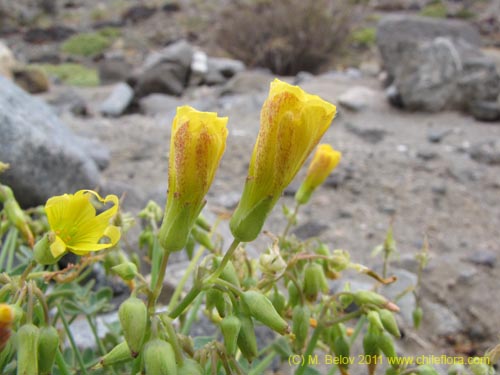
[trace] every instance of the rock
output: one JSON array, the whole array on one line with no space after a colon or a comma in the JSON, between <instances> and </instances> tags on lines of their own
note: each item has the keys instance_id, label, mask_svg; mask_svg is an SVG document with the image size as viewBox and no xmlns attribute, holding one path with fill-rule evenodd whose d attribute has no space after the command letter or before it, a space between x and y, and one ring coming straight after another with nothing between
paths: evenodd
<instances>
[{"instance_id":1,"label":"rock","mask_svg":"<svg viewBox=\"0 0 500 375\"><path fill-rule=\"evenodd\" d=\"M116 117L122 115L128 107L132 101L134 96L134 90L127 84L122 82L114 86L113 90L106 100L102 103L99 110L103 115L107 116Z\"/></svg>"},{"instance_id":2,"label":"rock","mask_svg":"<svg viewBox=\"0 0 500 375\"><path fill-rule=\"evenodd\" d=\"M47 76L42 70L38 68L29 67L27 68L15 68L13 72L14 79L17 85L21 87L26 91L33 94L45 92L49 90L49 81Z\"/></svg>"},{"instance_id":3,"label":"rock","mask_svg":"<svg viewBox=\"0 0 500 375\"><path fill-rule=\"evenodd\" d=\"M419 10L429 2L428 0L375 0L373 3L374 8L378 10L386 11L407 10Z\"/></svg>"},{"instance_id":4,"label":"rock","mask_svg":"<svg viewBox=\"0 0 500 375\"><path fill-rule=\"evenodd\" d=\"M59 114L66 112L70 112L77 116L88 116L88 110L87 105L84 99L74 90L70 89L61 93L54 98L49 100L48 103L55 107Z\"/></svg>"},{"instance_id":5,"label":"rock","mask_svg":"<svg viewBox=\"0 0 500 375\"><path fill-rule=\"evenodd\" d=\"M299 239L304 240L319 236L322 233L330 227L323 223L316 221L309 221L296 228L293 232Z\"/></svg>"},{"instance_id":6,"label":"rock","mask_svg":"<svg viewBox=\"0 0 500 375\"><path fill-rule=\"evenodd\" d=\"M488 266L486 267L494 268L496 265L497 259L497 255L491 251L483 250L479 250L472 252L470 256L467 259L468 261L477 265Z\"/></svg>"},{"instance_id":7,"label":"rock","mask_svg":"<svg viewBox=\"0 0 500 375\"><path fill-rule=\"evenodd\" d=\"M431 143L440 143L447 135L451 134L452 130L450 129L443 130L437 129L430 129L427 134L427 140Z\"/></svg>"},{"instance_id":8,"label":"rock","mask_svg":"<svg viewBox=\"0 0 500 375\"><path fill-rule=\"evenodd\" d=\"M114 57L101 60L98 64L98 69L99 77L101 84L107 84L111 83L122 82L126 80L130 74L131 66L121 57Z\"/></svg>"},{"instance_id":9,"label":"rock","mask_svg":"<svg viewBox=\"0 0 500 375\"><path fill-rule=\"evenodd\" d=\"M230 78L237 74L237 73L241 72L245 70L245 65L242 61L234 59L227 58L213 57L208 57L208 69L209 73L212 70L219 72L222 76L226 78Z\"/></svg>"},{"instance_id":10,"label":"rock","mask_svg":"<svg viewBox=\"0 0 500 375\"><path fill-rule=\"evenodd\" d=\"M294 83L296 85L302 84L314 78L314 76L312 73L304 71L301 71L295 76Z\"/></svg>"},{"instance_id":11,"label":"rock","mask_svg":"<svg viewBox=\"0 0 500 375\"><path fill-rule=\"evenodd\" d=\"M496 165L500 165L500 140L496 139L483 142L481 142L472 146L469 151L469 154L472 159L478 162L483 164Z\"/></svg>"},{"instance_id":12,"label":"rock","mask_svg":"<svg viewBox=\"0 0 500 375\"><path fill-rule=\"evenodd\" d=\"M340 104L346 108L355 112L359 112L369 106L377 97L377 93L373 90L369 88L361 86L354 86L339 96L338 100Z\"/></svg>"},{"instance_id":13,"label":"rock","mask_svg":"<svg viewBox=\"0 0 500 375\"><path fill-rule=\"evenodd\" d=\"M387 134L386 130L374 128L364 128L353 124L349 122L346 122L345 125L346 130L362 139L367 142L372 144L376 144L380 142L384 139Z\"/></svg>"},{"instance_id":14,"label":"rock","mask_svg":"<svg viewBox=\"0 0 500 375\"><path fill-rule=\"evenodd\" d=\"M164 12L169 13L177 12L181 10L181 8L180 4L176 1L168 1L163 5L162 9Z\"/></svg>"},{"instance_id":15,"label":"rock","mask_svg":"<svg viewBox=\"0 0 500 375\"><path fill-rule=\"evenodd\" d=\"M85 147L80 141L59 119L50 107L42 101L29 95L7 79L0 77L0 135L0 160L11 164L11 168L0 176L0 181L12 187L17 198L22 206L26 207L44 204L49 197L66 193L72 193L80 189L93 188L99 185L99 172L95 163L86 152Z\"/></svg>"},{"instance_id":16,"label":"rock","mask_svg":"<svg viewBox=\"0 0 500 375\"><path fill-rule=\"evenodd\" d=\"M389 15L381 19L377 28L377 45L380 51L384 66L391 77L394 77L396 70L401 63L402 54L409 50L415 49L417 44L423 41L431 41L438 37L446 37L454 41L460 39L478 47L481 43L481 39L477 30L469 24L464 21L436 19L411 15Z\"/></svg>"},{"instance_id":17,"label":"rock","mask_svg":"<svg viewBox=\"0 0 500 375\"><path fill-rule=\"evenodd\" d=\"M127 22L137 23L145 20L153 16L157 9L156 7L152 7L144 5L135 5L127 9L122 15L122 21Z\"/></svg>"},{"instance_id":18,"label":"rock","mask_svg":"<svg viewBox=\"0 0 500 375\"><path fill-rule=\"evenodd\" d=\"M194 51L193 48L187 41L182 40L166 47L161 51L157 51L150 54L146 59L140 73L136 78L136 82L135 92L138 97L142 97L152 93L163 93L177 96L182 94L187 83L189 72Z\"/></svg>"},{"instance_id":19,"label":"rock","mask_svg":"<svg viewBox=\"0 0 500 375\"><path fill-rule=\"evenodd\" d=\"M392 84L385 90L385 94L390 104L396 108L398 108L403 109L404 105L402 98L397 88L394 84Z\"/></svg>"},{"instance_id":20,"label":"rock","mask_svg":"<svg viewBox=\"0 0 500 375\"><path fill-rule=\"evenodd\" d=\"M250 71L243 71L238 73L225 84L221 91L221 95L234 94L247 94L251 92L255 92L268 91L270 83L273 79L272 75L266 71L260 70L252 70Z\"/></svg>"},{"instance_id":21,"label":"rock","mask_svg":"<svg viewBox=\"0 0 500 375\"><path fill-rule=\"evenodd\" d=\"M435 303L425 299L422 300L423 318L422 325L426 327L431 332L439 336L453 335L460 332L464 326L455 313L442 304L436 303Z\"/></svg>"},{"instance_id":22,"label":"rock","mask_svg":"<svg viewBox=\"0 0 500 375\"><path fill-rule=\"evenodd\" d=\"M103 144L97 140L88 138L80 137L79 140L82 146L87 152L89 156L96 164L101 171L106 169L109 165L111 156L108 148Z\"/></svg>"},{"instance_id":23,"label":"rock","mask_svg":"<svg viewBox=\"0 0 500 375\"><path fill-rule=\"evenodd\" d=\"M193 54L191 63L190 67L191 73L189 79L189 84L192 86L197 86L203 82L206 75L208 71L208 56L202 51L195 51Z\"/></svg>"},{"instance_id":24,"label":"rock","mask_svg":"<svg viewBox=\"0 0 500 375\"><path fill-rule=\"evenodd\" d=\"M163 115L174 112L175 114L176 107L182 105L182 103L180 99L176 97L168 95L162 94L152 94L139 99L139 105L141 112L147 115L153 116L158 115Z\"/></svg>"},{"instance_id":25,"label":"rock","mask_svg":"<svg viewBox=\"0 0 500 375\"><path fill-rule=\"evenodd\" d=\"M470 104L469 109L470 113L474 116L474 118L480 121L484 121L491 122L500 120L500 103L497 101L487 101L475 100Z\"/></svg>"},{"instance_id":26,"label":"rock","mask_svg":"<svg viewBox=\"0 0 500 375\"><path fill-rule=\"evenodd\" d=\"M73 29L65 26L52 26L47 28L32 28L26 31L23 36L23 40L28 43L37 44L52 42L61 42L68 38L77 32Z\"/></svg>"},{"instance_id":27,"label":"rock","mask_svg":"<svg viewBox=\"0 0 500 375\"><path fill-rule=\"evenodd\" d=\"M420 159L425 160L423 161L428 161L436 159L439 156L435 151L427 149L422 149L417 151L416 156Z\"/></svg>"},{"instance_id":28,"label":"rock","mask_svg":"<svg viewBox=\"0 0 500 375\"><path fill-rule=\"evenodd\" d=\"M496 100L500 92L500 77L493 62L481 53L477 47L462 41L454 41L448 38L439 37L431 41L418 44L415 48L402 53L400 63L395 72L395 85L401 97L404 107L411 110L439 111L445 109L469 110L469 103L477 100Z\"/></svg>"},{"instance_id":29,"label":"rock","mask_svg":"<svg viewBox=\"0 0 500 375\"><path fill-rule=\"evenodd\" d=\"M1 40L0 42L0 76L11 78L12 76L12 70L16 64L16 62L12 52L11 51Z\"/></svg>"}]
</instances>

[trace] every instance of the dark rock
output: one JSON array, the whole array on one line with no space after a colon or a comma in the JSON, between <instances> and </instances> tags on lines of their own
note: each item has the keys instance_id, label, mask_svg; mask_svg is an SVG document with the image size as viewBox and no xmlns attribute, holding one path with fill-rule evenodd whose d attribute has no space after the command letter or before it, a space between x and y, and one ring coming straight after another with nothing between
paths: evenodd
<instances>
[{"instance_id":1,"label":"dark rock","mask_svg":"<svg viewBox=\"0 0 500 375\"><path fill-rule=\"evenodd\" d=\"M129 8L122 14L122 20L126 22L139 23L137 22L143 21L149 18L155 14L158 8L142 5L137 5Z\"/></svg>"},{"instance_id":2,"label":"dark rock","mask_svg":"<svg viewBox=\"0 0 500 375\"><path fill-rule=\"evenodd\" d=\"M49 81L47 76L41 69L35 68L18 68L14 69L13 73L14 79L17 85L21 87L26 91L33 94L40 93L48 91L49 87Z\"/></svg>"},{"instance_id":3,"label":"dark rock","mask_svg":"<svg viewBox=\"0 0 500 375\"><path fill-rule=\"evenodd\" d=\"M323 223L315 221L309 221L297 227L293 232L299 239L304 240L319 236L326 230L330 227Z\"/></svg>"},{"instance_id":4,"label":"dark rock","mask_svg":"<svg viewBox=\"0 0 500 375\"><path fill-rule=\"evenodd\" d=\"M188 81L188 77L194 51L193 47L185 41L182 40L166 47L161 51L151 53L146 59L141 71L136 78L136 83L135 92L138 97L142 97L154 93L163 93L177 96L182 94Z\"/></svg>"},{"instance_id":5,"label":"dark rock","mask_svg":"<svg viewBox=\"0 0 500 375\"><path fill-rule=\"evenodd\" d=\"M422 302L422 306L424 313L423 323L429 331L434 333L439 336L453 335L463 331L464 325L453 311L444 305L423 299Z\"/></svg>"},{"instance_id":6,"label":"dark rock","mask_svg":"<svg viewBox=\"0 0 500 375\"><path fill-rule=\"evenodd\" d=\"M23 36L23 40L28 43L37 44L47 43L52 42L59 42L63 41L71 36L77 32L73 29L65 26L52 26L47 28L34 28L27 30Z\"/></svg>"},{"instance_id":7,"label":"dark rock","mask_svg":"<svg viewBox=\"0 0 500 375\"><path fill-rule=\"evenodd\" d=\"M418 150L416 155L418 158L423 160L426 161L434 160L434 159L438 158L438 154L434 151L426 149L421 149L423 150Z\"/></svg>"},{"instance_id":8,"label":"dark rock","mask_svg":"<svg viewBox=\"0 0 500 375\"><path fill-rule=\"evenodd\" d=\"M496 165L500 165L500 140L491 140L489 141L481 142L472 146L469 151L469 154L472 159L478 162L483 164Z\"/></svg>"},{"instance_id":9,"label":"dark rock","mask_svg":"<svg viewBox=\"0 0 500 375\"><path fill-rule=\"evenodd\" d=\"M373 144L379 143L384 139L387 134L386 130L374 128L363 128L355 125L351 123L347 122L345 125L346 129L351 133L357 136L368 143Z\"/></svg>"},{"instance_id":10,"label":"dark rock","mask_svg":"<svg viewBox=\"0 0 500 375\"><path fill-rule=\"evenodd\" d=\"M486 101L476 100L471 103L469 107L469 111L474 117L476 119L480 121L486 121L491 122L500 120L500 103L497 101Z\"/></svg>"},{"instance_id":11,"label":"dark rock","mask_svg":"<svg viewBox=\"0 0 500 375\"><path fill-rule=\"evenodd\" d=\"M402 54L409 50L415 49L420 42L431 41L438 37L445 37L449 38L453 41L458 40L462 40L478 47L481 43L481 37L475 28L469 24L462 21L454 20L450 20L436 19L411 15L389 15L380 20L377 30L377 44L381 54L385 68L391 77L394 77L397 69L402 62Z\"/></svg>"},{"instance_id":12,"label":"dark rock","mask_svg":"<svg viewBox=\"0 0 500 375\"><path fill-rule=\"evenodd\" d=\"M473 251L469 257L466 259L470 262L477 265L486 266L492 268L496 266L497 259L497 255L491 251L483 250L476 250L478 251Z\"/></svg>"},{"instance_id":13,"label":"dark rock","mask_svg":"<svg viewBox=\"0 0 500 375\"><path fill-rule=\"evenodd\" d=\"M170 13L177 12L181 10L181 8L180 4L176 1L168 1L162 6L162 10L165 12Z\"/></svg>"},{"instance_id":14,"label":"dark rock","mask_svg":"<svg viewBox=\"0 0 500 375\"><path fill-rule=\"evenodd\" d=\"M116 117L122 115L132 102L134 96L134 92L132 88L126 83L122 82L114 86L113 90L107 99L102 103L100 107L100 111L103 115L107 116Z\"/></svg>"},{"instance_id":15,"label":"dark rock","mask_svg":"<svg viewBox=\"0 0 500 375\"><path fill-rule=\"evenodd\" d=\"M55 107L59 114L63 112L70 112L77 116L83 116L83 117L88 115L88 110L87 105L85 101L76 91L72 90L68 90L63 92L54 98L48 101L51 105Z\"/></svg>"},{"instance_id":16,"label":"dark rock","mask_svg":"<svg viewBox=\"0 0 500 375\"><path fill-rule=\"evenodd\" d=\"M115 57L107 59L101 60L98 64L98 70L100 82L103 84L107 84L111 83L122 82L126 80L130 74L131 67L123 58Z\"/></svg>"},{"instance_id":17,"label":"dark rock","mask_svg":"<svg viewBox=\"0 0 500 375\"><path fill-rule=\"evenodd\" d=\"M446 130L442 130L430 129L427 134L427 138L429 142L434 143L440 143L447 135L451 134L452 130L448 129Z\"/></svg>"},{"instance_id":18,"label":"dark rock","mask_svg":"<svg viewBox=\"0 0 500 375\"><path fill-rule=\"evenodd\" d=\"M208 64L208 72L212 71L211 70L219 72L222 76L226 78L230 78L237 74L237 73L241 72L245 70L245 65L242 61L228 58L209 57L207 62Z\"/></svg>"},{"instance_id":19,"label":"dark rock","mask_svg":"<svg viewBox=\"0 0 500 375\"><path fill-rule=\"evenodd\" d=\"M431 190L434 194L441 195L446 195L447 191L447 188L445 184L443 183L437 183L431 186Z\"/></svg>"},{"instance_id":20,"label":"dark rock","mask_svg":"<svg viewBox=\"0 0 500 375\"><path fill-rule=\"evenodd\" d=\"M400 109L404 107L404 104L401 96L396 86L395 85L391 85L385 90L385 94L390 104L396 108L400 108Z\"/></svg>"},{"instance_id":21,"label":"dark rock","mask_svg":"<svg viewBox=\"0 0 500 375\"><path fill-rule=\"evenodd\" d=\"M95 187L99 185L99 172L95 163L84 150L84 146L80 141L59 119L48 105L42 101L29 95L7 79L0 77L0 135L0 160L11 164L11 168L0 176L0 181L12 187L21 205L26 207L44 204L49 197L65 193L72 193L80 189Z\"/></svg>"}]
</instances>

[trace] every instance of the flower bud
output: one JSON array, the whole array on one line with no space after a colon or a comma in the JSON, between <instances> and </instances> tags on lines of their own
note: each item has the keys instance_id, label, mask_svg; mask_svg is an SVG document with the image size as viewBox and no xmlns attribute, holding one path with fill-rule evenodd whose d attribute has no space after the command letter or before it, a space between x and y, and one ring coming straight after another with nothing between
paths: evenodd
<instances>
[{"instance_id":1,"label":"flower bud","mask_svg":"<svg viewBox=\"0 0 500 375\"><path fill-rule=\"evenodd\" d=\"M276 290L270 295L270 300L277 312L278 312L282 317L284 312L286 304L286 299L284 295L280 292Z\"/></svg>"},{"instance_id":2,"label":"flower bud","mask_svg":"<svg viewBox=\"0 0 500 375\"><path fill-rule=\"evenodd\" d=\"M315 263L310 263L305 266L304 273L303 291L306 298L310 301L315 301L319 293L321 292L325 293L328 292L328 283L325 276L323 268L319 264Z\"/></svg>"},{"instance_id":3,"label":"flower bud","mask_svg":"<svg viewBox=\"0 0 500 375\"><path fill-rule=\"evenodd\" d=\"M252 291L247 291L242 294L242 299L248 308L251 316L265 325L277 332L283 335L289 332L289 328L288 324L278 313L269 299L259 292L250 290Z\"/></svg>"},{"instance_id":4,"label":"flower bud","mask_svg":"<svg viewBox=\"0 0 500 375\"><path fill-rule=\"evenodd\" d=\"M12 360L16 353L17 349L17 333L13 332L10 337L6 337L6 342L3 348L0 348L0 374L4 374L4 369ZM0 329L0 337L2 334L2 329Z\"/></svg>"},{"instance_id":5,"label":"flower bud","mask_svg":"<svg viewBox=\"0 0 500 375\"><path fill-rule=\"evenodd\" d=\"M472 358L472 360L469 366L469 368L474 375L495 375L496 373L495 369L491 366L483 362L482 363L482 358L477 361L473 360L476 358Z\"/></svg>"},{"instance_id":6,"label":"flower bud","mask_svg":"<svg viewBox=\"0 0 500 375\"><path fill-rule=\"evenodd\" d=\"M308 170L305 179L295 195L295 200L300 204L306 204L310 198L315 189L324 182L330 173L338 164L341 158L341 152L334 150L329 144L322 144L318 146Z\"/></svg>"},{"instance_id":7,"label":"flower bud","mask_svg":"<svg viewBox=\"0 0 500 375\"><path fill-rule=\"evenodd\" d=\"M138 271L137 267L134 263L130 262L126 262L122 263L111 268L114 272L124 280L127 281L132 280L136 276Z\"/></svg>"},{"instance_id":8,"label":"flower bud","mask_svg":"<svg viewBox=\"0 0 500 375\"><path fill-rule=\"evenodd\" d=\"M335 353L336 357L343 358L350 358L350 347L344 331L342 326L341 330L341 334L337 334L333 341L332 348L333 352ZM349 363L341 363L337 366L339 366L340 373L344 375L348 375L348 371Z\"/></svg>"},{"instance_id":9,"label":"flower bud","mask_svg":"<svg viewBox=\"0 0 500 375\"><path fill-rule=\"evenodd\" d=\"M247 178L241 199L230 221L230 228L235 238L243 242L253 241L259 234L268 215L286 187L291 182L306 159L330 125L336 113L336 107L318 97L306 93L298 87L276 80L271 83L269 96L262 108L260 129L250 162Z\"/></svg>"},{"instance_id":10,"label":"flower bud","mask_svg":"<svg viewBox=\"0 0 500 375\"><path fill-rule=\"evenodd\" d=\"M199 112L189 106L177 107L177 113L173 121L170 149L168 184L168 193L164 217L159 233L160 242L163 248L169 252L181 250L185 247L189 234L205 203L205 196L208 191L225 148L226 140L228 132L226 126L228 118L219 118L216 113Z\"/></svg>"},{"instance_id":11,"label":"flower bud","mask_svg":"<svg viewBox=\"0 0 500 375\"><path fill-rule=\"evenodd\" d=\"M135 297L130 297L120 305L118 313L125 340L126 341L131 352L132 357L136 358L142 347L146 331L148 318L147 315L147 308L143 301Z\"/></svg>"},{"instance_id":12,"label":"flower bud","mask_svg":"<svg viewBox=\"0 0 500 375\"><path fill-rule=\"evenodd\" d=\"M367 318L370 324L382 331L383 329L384 331L384 327L379 314L377 311L373 310L372 310L367 313Z\"/></svg>"},{"instance_id":13,"label":"flower bud","mask_svg":"<svg viewBox=\"0 0 500 375\"><path fill-rule=\"evenodd\" d=\"M53 367L57 350L59 346L59 335L55 327L47 326L43 327L39 330L38 347L38 363L39 371L40 375L51 375Z\"/></svg>"},{"instance_id":14,"label":"flower bud","mask_svg":"<svg viewBox=\"0 0 500 375\"><path fill-rule=\"evenodd\" d=\"M206 291L206 306L208 310L212 310L215 307L220 316L223 317L226 315L226 302L224 298L224 294L220 290L213 288L210 289Z\"/></svg>"},{"instance_id":15,"label":"flower bud","mask_svg":"<svg viewBox=\"0 0 500 375\"><path fill-rule=\"evenodd\" d=\"M238 319L240 320L241 324L237 342L239 348L243 356L250 362L257 356L258 350L256 337L253 322L251 317L245 314L238 314Z\"/></svg>"},{"instance_id":16,"label":"flower bud","mask_svg":"<svg viewBox=\"0 0 500 375\"><path fill-rule=\"evenodd\" d=\"M389 301L383 296L377 293L370 291L359 291L353 294L354 302L360 306L365 304L372 305L392 311L396 312L400 310L395 304Z\"/></svg>"},{"instance_id":17,"label":"flower bud","mask_svg":"<svg viewBox=\"0 0 500 375\"><path fill-rule=\"evenodd\" d=\"M397 356L394 344L392 337L385 332L381 332L378 337L378 346L387 358L395 359ZM398 364L393 360L389 361L389 363L391 363L393 367L397 368Z\"/></svg>"},{"instance_id":18,"label":"flower bud","mask_svg":"<svg viewBox=\"0 0 500 375\"><path fill-rule=\"evenodd\" d=\"M93 368L96 369L102 367L110 366L127 362L133 359L130 349L125 341L123 341L117 345L109 352L101 358L99 364Z\"/></svg>"},{"instance_id":19,"label":"flower bud","mask_svg":"<svg viewBox=\"0 0 500 375\"><path fill-rule=\"evenodd\" d=\"M39 328L32 324L25 324L19 328L17 334L18 338L17 359L17 375L39 375L38 362L38 348Z\"/></svg>"},{"instance_id":20,"label":"flower bud","mask_svg":"<svg viewBox=\"0 0 500 375\"><path fill-rule=\"evenodd\" d=\"M264 273L281 273L286 270L287 264L284 260L279 253L264 253L260 255L259 259L259 263L261 268Z\"/></svg>"},{"instance_id":21,"label":"flower bud","mask_svg":"<svg viewBox=\"0 0 500 375\"><path fill-rule=\"evenodd\" d=\"M57 237L51 232L48 233L44 234L44 236L35 244L33 252L35 261L41 265L51 265L56 263L64 254L62 254L58 257L54 257L50 249L51 244L53 244Z\"/></svg>"},{"instance_id":22,"label":"flower bud","mask_svg":"<svg viewBox=\"0 0 500 375\"><path fill-rule=\"evenodd\" d=\"M146 372L146 375L176 375L178 374L174 351L170 343L159 339L153 339L145 345L143 356L144 364Z\"/></svg>"},{"instance_id":23,"label":"flower bud","mask_svg":"<svg viewBox=\"0 0 500 375\"><path fill-rule=\"evenodd\" d=\"M379 338L380 332L375 329L369 327L369 328L363 339L363 345L364 353L365 357L370 358L375 358L380 355ZM367 363L368 371L369 375L373 375L375 372L377 364L377 361L370 361Z\"/></svg>"},{"instance_id":24,"label":"flower bud","mask_svg":"<svg viewBox=\"0 0 500 375\"><path fill-rule=\"evenodd\" d=\"M228 262L221 273L219 277L223 280L224 280L230 283L239 288L240 287L240 283L238 275L236 270L232 262L228 260ZM217 259L217 263L218 265L218 261Z\"/></svg>"},{"instance_id":25,"label":"flower bud","mask_svg":"<svg viewBox=\"0 0 500 375\"><path fill-rule=\"evenodd\" d=\"M311 315L308 306L296 305L293 310L292 315L292 332L295 336L295 340L294 345L296 351L301 352L303 349L308 335L309 325L309 320Z\"/></svg>"},{"instance_id":26,"label":"flower bud","mask_svg":"<svg viewBox=\"0 0 500 375\"><path fill-rule=\"evenodd\" d=\"M288 292L288 300L289 306L293 307L294 306L298 304L300 300L300 293L297 287L293 281L289 281L287 286Z\"/></svg>"},{"instance_id":27,"label":"flower bud","mask_svg":"<svg viewBox=\"0 0 500 375\"><path fill-rule=\"evenodd\" d=\"M210 238L210 237L207 232L204 231L199 229L195 226L194 225L191 231L191 235L195 238L196 241L207 249L211 251L212 251L216 248L215 247Z\"/></svg>"},{"instance_id":28,"label":"flower bud","mask_svg":"<svg viewBox=\"0 0 500 375\"><path fill-rule=\"evenodd\" d=\"M399 338L401 335L395 318L392 312L389 311L385 309L382 309L378 311L380 318L381 321L385 329L388 332L394 336Z\"/></svg>"},{"instance_id":29,"label":"flower bud","mask_svg":"<svg viewBox=\"0 0 500 375\"><path fill-rule=\"evenodd\" d=\"M227 316L220 322L220 326L222 334L224 338L224 344L228 355L233 356L236 354L238 337L241 327L241 323L237 316L231 315L232 316Z\"/></svg>"},{"instance_id":30,"label":"flower bud","mask_svg":"<svg viewBox=\"0 0 500 375\"><path fill-rule=\"evenodd\" d=\"M423 309L419 306L417 306L412 313L413 323L415 329L418 329L420 326L423 316Z\"/></svg>"},{"instance_id":31,"label":"flower bud","mask_svg":"<svg viewBox=\"0 0 500 375\"><path fill-rule=\"evenodd\" d=\"M8 343L11 333L11 327L15 319L14 311L11 305L0 303L0 353Z\"/></svg>"},{"instance_id":32,"label":"flower bud","mask_svg":"<svg viewBox=\"0 0 500 375\"><path fill-rule=\"evenodd\" d=\"M196 361L190 358L185 358L183 361L182 365L179 366L177 370L177 374L180 375L204 375L205 373L203 369L200 364Z\"/></svg>"}]
</instances>

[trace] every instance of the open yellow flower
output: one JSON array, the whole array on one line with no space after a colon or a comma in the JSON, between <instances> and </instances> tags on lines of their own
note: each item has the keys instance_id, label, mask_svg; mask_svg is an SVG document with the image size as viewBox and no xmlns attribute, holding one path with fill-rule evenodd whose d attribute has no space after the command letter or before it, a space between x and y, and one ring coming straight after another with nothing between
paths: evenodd
<instances>
[{"instance_id":1,"label":"open yellow flower","mask_svg":"<svg viewBox=\"0 0 500 375\"><path fill-rule=\"evenodd\" d=\"M163 221L159 234L160 242L166 251L177 251L184 248L190 231L194 223L205 203L205 196L209 190L225 148L228 131L226 126L228 119L219 117L214 112L200 112L188 106L178 107L172 126L169 162L168 189L167 200Z\"/></svg>"},{"instance_id":2,"label":"open yellow flower","mask_svg":"<svg viewBox=\"0 0 500 375\"><path fill-rule=\"evenodd\" d=\"M96 192L89 190L81 190L73 194L66 194L50 198L45 205L45 209L50 227L53 233L50 239L50 252L53 257L57 258L69 251L78 255L83 255L90 252L102 250L114 246L120 238L120 228L109 223L117 213L119 205L119 198L115 195L109 195L103 198ZM91 201L92 196L103 204L112 203L112 207L97 215L96 210ZM107 238L107 243L101 243L102 238Z\"/></svg>"},{"instance_id":3,"label":"open yellow flower","mask_svg":"<svg viewBox=\"0 0 500 375\"><path fill-rule=\"evenodd\" d=\"M11 326L14 320L14 314L13 310L9 304L0 303L0 353L7 343L10 337L11 333Z\"/></svg>"},{"instance_id":4,"label":"open yellow flower","mask_svg":"<svg viewBox=\"0 0 500 375\"><path fill-rule=\"evenodd\" d=\"M300 204L304 204L308 202L313 191L324 182L330 173L339 163L342 155L339 151L335 150L328 144L323 144L318 146L317 150L314 155L304 180L299 189L295 195L295 200Z\"/></svg>"},{"instance_id":5,"label":"open yellow flower","mask_svg":"<svg viewBox=\"0 0 500 375\"><path fill-rule=\"evenodd\" d=\"M336 113L336 107L317 96L306 93L300 87L290 85L276 79L271 84L269 96L263 106L261 113L261 126L252 156L245 186L240 202L232 217L230 224L233 235L238 239L246 242L254 240L262 229L265 219L284 189L292 180L330 125Z\"/></svg>"}]
</instances>

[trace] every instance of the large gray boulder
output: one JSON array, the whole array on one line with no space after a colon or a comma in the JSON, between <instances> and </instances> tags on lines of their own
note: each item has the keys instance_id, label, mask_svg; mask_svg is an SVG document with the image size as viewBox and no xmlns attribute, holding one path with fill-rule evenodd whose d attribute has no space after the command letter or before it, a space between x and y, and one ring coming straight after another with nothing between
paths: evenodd
<instances>
[{"instance_id":1,"label":"large gray boulder","mask_svg":"<svg viewBox=\"0 0 500 375\"><path fill-rule=\"evenodd\" d=\"M0 175L0 182L11 186L20 204L26 207L42 204L51 196L66 193L72 193L80 189L95 188L99 183L99 172L95 162L86 152L80 138L74 135L58 118L51 107L39 99L30 95L5 78L0 77L0 160L11 164L11 168L7 171Z\"/></svg>"},{"instance_id":2,"label":"large gray boulder","mask_svg":"<svg viewBox=\"0 0 500 375\"><path fill-rule=\"evenodd\" d=\"M380 51L383 61L385 70L388 72L389 76L393 77L396 69L401 63L402 54L409 50L417 47L419 43L431 41L438 37L446 37L453 41L462 40L474 45L479 46L481 42L480 36L477 30L472 26L465 22L457 20L446 20L410 15L390 15L381 19L377 28L377 45Z\"/></svg>"},{"instance_id":3,"label":"large gray boulder","mask_svg":"<svg viewBox=\"0 0 500 375\"><path fill-rule=\"evenodd\" d=\"M421 43L414 49L407 49L401 56L400 61L394 72L394 83L400 96L404 107L411 110L439 111L445 109L454 109L470 111L472 103L479 101L491 101L495 102L500 92L500 78L494 62L483 54L480 49L462 40L454 40L449 38L439 37L431 41Z\"/></svg>"},{"instance_id":4,"label":"large gray boulder","mask_svg":"<svg viewBox=\"0 0 500 375\"><path fill-rule=\"evenodd\" d=\"M136 81L135 92L137 97L143 97L153 93L160 93L178 96L182 94L188 82L191 64L194 52L194 48L187 42L182 40L168 46L162 50L153 52L147 57L138 75L131 80Z\"/></svg>"}]
</instances>

